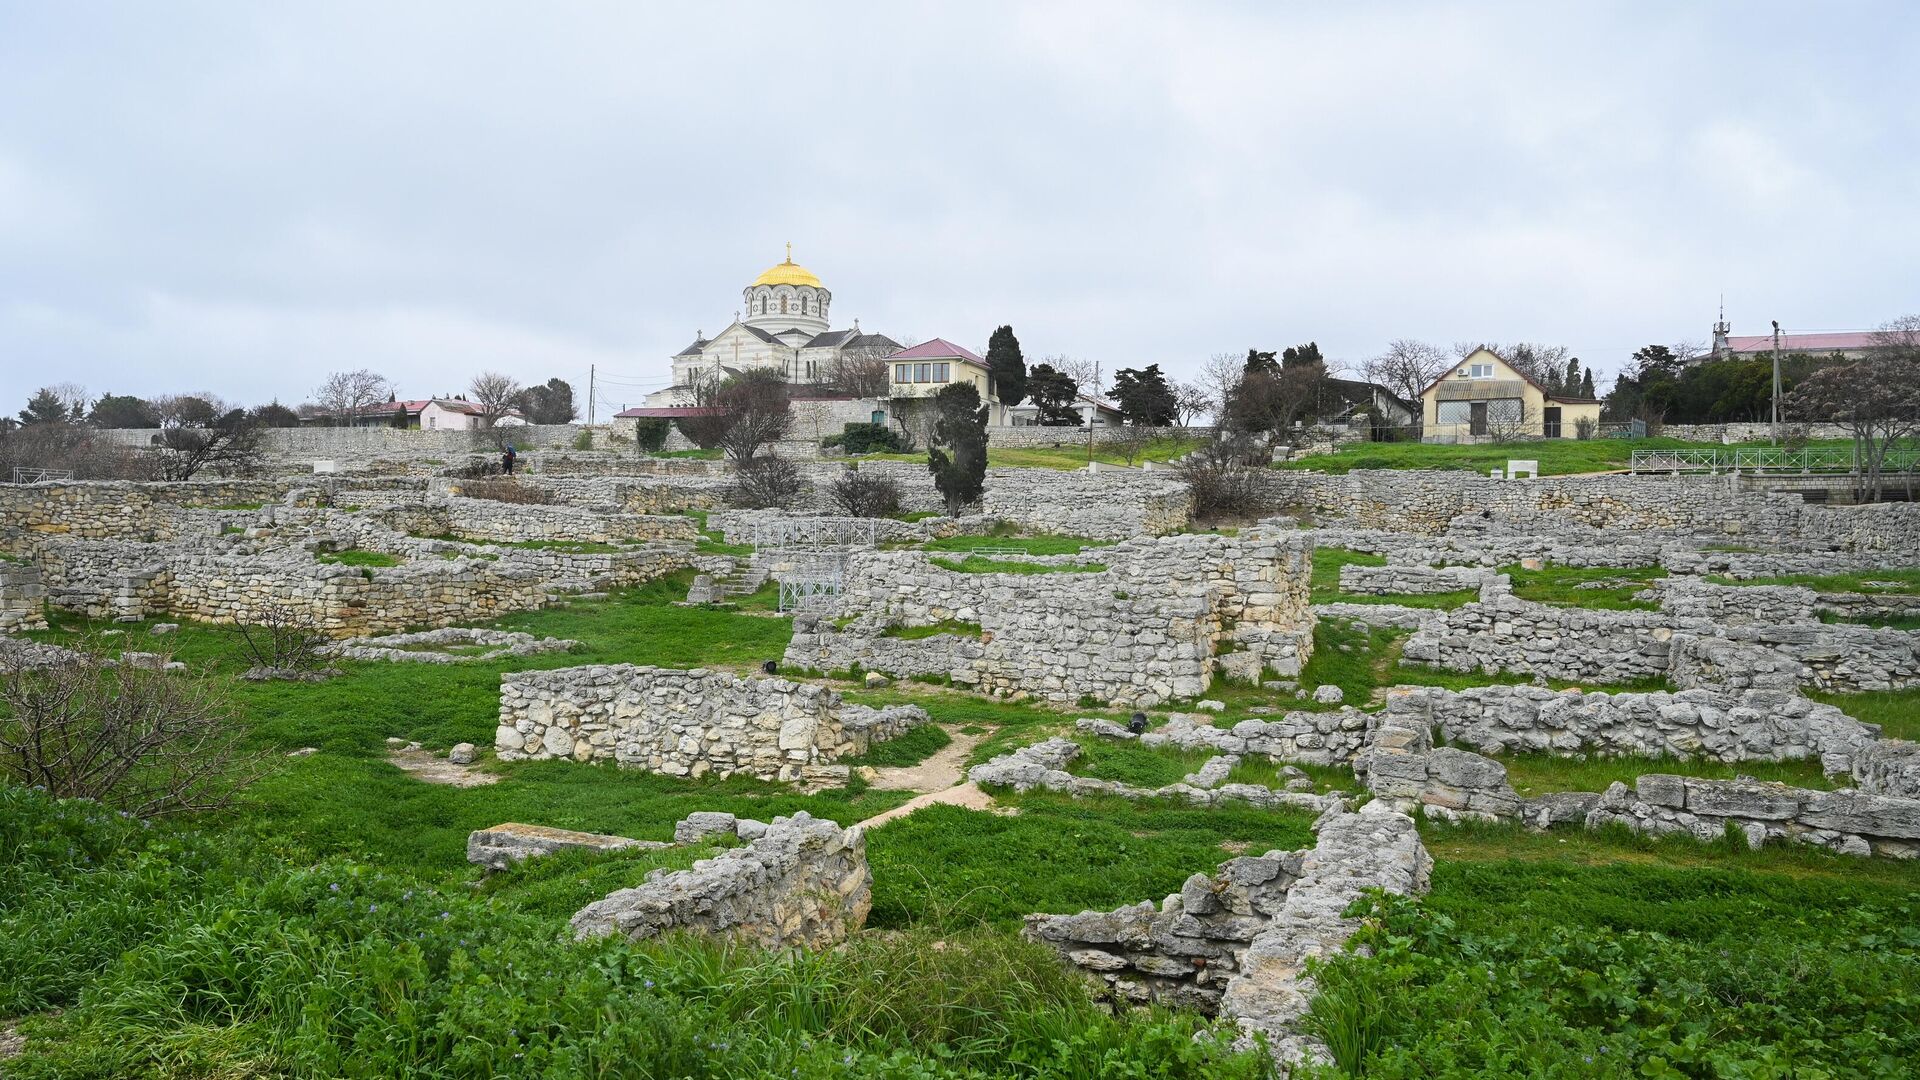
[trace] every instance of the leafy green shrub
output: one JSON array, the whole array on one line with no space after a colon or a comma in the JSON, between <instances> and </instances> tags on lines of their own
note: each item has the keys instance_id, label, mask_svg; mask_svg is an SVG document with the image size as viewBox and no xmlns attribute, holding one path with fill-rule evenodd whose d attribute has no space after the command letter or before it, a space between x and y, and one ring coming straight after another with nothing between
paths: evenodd
<instances>
[{"instance_id":1,"label":"leafy green shrub","mask_svg":"<svg viewBox=\"0 0 1920 1080\"><path fill-rule=\"evenodd\" d=\"M643 417L635 420L634 439L637 450L648 453L656 453L662 450L671 430L671 421L665 418L653 417Z\"/></svg>"},{"instance_id":2,"label":"leafy green shrub","mask_svg":"<svg viewBox=\"0 0 1920 1080\"><path fill-rule=\"evenodd\" d=\"M572 442L572 449L579 451L585 451L593 449L593 433L590 428L582 427L575 435Z\"/></svg>"},{"instance_id":3,"label":"leafy green shrub","mask_svg":"<svg viewBox=\"0 0 1920 1080\"><path fill-rule=\"evenodd\" d=\"M823 448L842 448L850 455L860 455L879 452L894 453L908 453L913 449L911 439L885 424L865 423L846 423L842 433L826 437L820 442Z\"/></svg>"}]
</instances>

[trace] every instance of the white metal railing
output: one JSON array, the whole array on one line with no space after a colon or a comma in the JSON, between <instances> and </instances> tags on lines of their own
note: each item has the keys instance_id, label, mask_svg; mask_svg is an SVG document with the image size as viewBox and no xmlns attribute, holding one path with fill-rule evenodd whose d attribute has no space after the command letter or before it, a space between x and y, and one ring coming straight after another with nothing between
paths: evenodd
<instances>
[{"instance_id":1,"label":"white metal railing","mask_svg":"<svg viewBox=\"0 0 1920 1080\"><path fill-rule=\"evenodd\" d=\"M1631 452L1629 466L1634 472L1698 472L1803 473L1852 474L1862 470L1854 447L1825 447L1794 449L1775 447L1746 447L1725 449L1635 450ZM1888 451L1882 463L1882 471L1889 473L1920 470L1920 449Z\"/></svg>"},{"instance_id":2,"label":"white metal railing","mask_svg":"<svg viewBox=\"0 0 1920 1080\"><path fill-rule=\"evenodd\" d=\"M12 483L25 484L47 481L58 481L71 480L73 475L71 470L43 468L32 468L14 467L12 471Z\"/></svg>"}]
</instances>

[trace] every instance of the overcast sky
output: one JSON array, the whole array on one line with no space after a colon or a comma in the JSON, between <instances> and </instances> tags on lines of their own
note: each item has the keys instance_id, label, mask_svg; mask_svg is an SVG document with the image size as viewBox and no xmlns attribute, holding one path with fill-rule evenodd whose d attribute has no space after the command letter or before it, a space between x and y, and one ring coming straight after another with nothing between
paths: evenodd
<instances>
[{"instance_id":1,"label":"overcast sky","mask_svg":"<svg viewBox=\"0 0 1920 1080\"><path fill-rule=\"evenodd\" d=\"M1734 330L1867 328L1920 306L1920 4L1541 4L918 4L64 3L0 0L0 405L9 413L49 381L142 395L205 389L242 402L301 402L331 369L373 367L411 397L456 391L479 369L581 382L597 363L614 408L666 383L669 354L728 323L749 280L782 257L784 243L833 290L835 324L980 346L996 324L1013 324L1029 359L1057 353L1190 374L1209 354L1317 340L1330 358L1357 363L1397 337L1562 343L1605 374L1642 343L1706 339L1722 291Z\"/></svg>"}]
</instances>

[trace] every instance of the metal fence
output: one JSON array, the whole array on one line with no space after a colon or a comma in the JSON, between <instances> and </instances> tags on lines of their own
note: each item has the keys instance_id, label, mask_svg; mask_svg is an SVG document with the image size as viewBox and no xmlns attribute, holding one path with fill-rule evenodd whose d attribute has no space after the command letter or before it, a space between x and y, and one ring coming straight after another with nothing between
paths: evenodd
<instances>
[{"instance_id":1,"label":"metal fence","mask_svg":"<svg viewBox=\"0 0 1920 1080\"><path fill-rule=\"evenodd\" d=\"M1793 449L1777 447L1737 447L1721 449L1639 450L1631 451L1629 466L1635 472L1711 472L1794 474L1851 474L1863 471L1855 447L1828 447ZM1883 474L1920 470L1920 450L1890 450L1881 464Z\"/></svg>"},{"instance_id":2,"label":"metal fence","mask_svg":"<svg viewBox=\"0 0 1920 1080\"><path fill-rule=\"evenodd\" d=\"M18 484L26 484L47 481L63 481L73 479L72 470L40 468L30 468L14 467L12 471L12 482Z\"/></svg>"},{"instance_id":3,"label":"metal fence","mask_svg":"<svg viewBox=\"0 0 1920 1080\"><path fill-rule=\"evenodd\" d=\"M794 516L761 523L752 531L756 558L769 568L779 585L779 611L818 609L843 590L846 564L854 551L873 549L877 543L877 521L871 518Z\"/></svg>"}]
</instances>

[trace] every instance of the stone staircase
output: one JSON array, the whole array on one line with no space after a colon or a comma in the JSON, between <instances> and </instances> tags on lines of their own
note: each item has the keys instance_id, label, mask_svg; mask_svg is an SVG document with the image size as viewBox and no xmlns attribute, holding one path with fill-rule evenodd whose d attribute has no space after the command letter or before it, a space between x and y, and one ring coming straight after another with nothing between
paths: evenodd
<instances>
[{"instance_id":1,"label":"stone staircase","mask_svg":"<svg viewBox=\"0 0 1920 1080\"><path fill-rule=\"evenodd\" d=\"M758 554L747 558L744 562L735 559L729 572L717 574L701 574L696 577L687 597L687 603L697 604L730 602L757 592L767 583L771 573Z\"/></svg>"}]
</instances>

